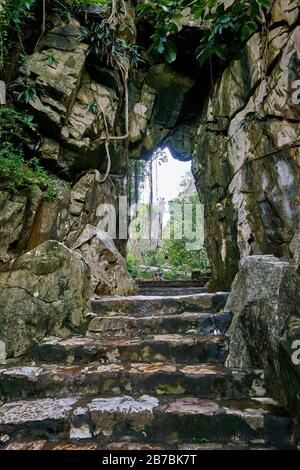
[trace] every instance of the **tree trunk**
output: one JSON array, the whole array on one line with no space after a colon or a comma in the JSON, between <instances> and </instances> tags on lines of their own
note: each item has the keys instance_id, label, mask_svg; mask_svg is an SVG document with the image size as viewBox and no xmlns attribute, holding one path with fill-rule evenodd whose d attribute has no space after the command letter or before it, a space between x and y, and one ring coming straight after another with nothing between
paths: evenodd
<instances>
[{"instance_id":1,"label":"tree trunk","mask_svg":"<svg viewBox=\"0 0 300 470\"><path fill-rule=\"evenodd\" d=\"M139 163L136 159L135 163L135 167L134 182L134 198L135 204L138 204L139 200L139 173L140 175L139 168Z\"/></svg>"},{"instance_id":2,"label":"tree trunk","mask_svg":"<svg viewBox=\"0 0 300 470\"><path fill-rule=\"evenodd\" d=\"M153 160L152 155L150 161L149 181L150 190L149 201L149 232L150 242L152 238L152 215L153 195Z\"/></svg>"}]
</instances>

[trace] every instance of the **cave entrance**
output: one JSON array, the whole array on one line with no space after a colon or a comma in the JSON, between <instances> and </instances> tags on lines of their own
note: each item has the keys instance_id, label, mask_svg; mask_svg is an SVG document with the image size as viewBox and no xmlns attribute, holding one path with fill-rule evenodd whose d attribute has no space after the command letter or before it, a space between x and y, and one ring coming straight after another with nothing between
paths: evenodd
<instances>
[{"instance_id":1,"label":"cave entrance","mask_svg":"<svg viewBox=\"0 0 300 470\"><path fill-rule=\"evenodd\" d=\"M128 183L128 190L130 226L127 247L127 262L129 271L136 280L157 280L174 281L199 280L207 277L210 271L207 253L204 247L204 211L199 199L191 169L191 161L182 161L174 158L169 147L155 149L148 159L134 159L130 160Z\"/></svg>"}]
</instances>

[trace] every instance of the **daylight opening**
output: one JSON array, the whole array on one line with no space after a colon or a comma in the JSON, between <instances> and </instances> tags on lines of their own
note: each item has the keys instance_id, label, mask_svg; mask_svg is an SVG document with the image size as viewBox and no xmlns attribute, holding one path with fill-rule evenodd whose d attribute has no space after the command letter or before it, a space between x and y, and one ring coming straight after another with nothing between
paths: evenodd
<instances>
[{"instance_id":1,"label":"daylight opening","mask_svg":"<svg viewBox=\"0 0 300 470\"><path fill-rule=\"evenodd\" d=\"M130 221L129 238L127 244L127 263L130 274L137 280L175 281L180 280L204 280L210 276L210 268L207 253L204 247L204 210L199 198L194 181L191 168L191 161L179 161L173 157L170 149L166 147L155 150L149 160L131 160L128 188L129 193Z\"/></svg>"}]
</instances>

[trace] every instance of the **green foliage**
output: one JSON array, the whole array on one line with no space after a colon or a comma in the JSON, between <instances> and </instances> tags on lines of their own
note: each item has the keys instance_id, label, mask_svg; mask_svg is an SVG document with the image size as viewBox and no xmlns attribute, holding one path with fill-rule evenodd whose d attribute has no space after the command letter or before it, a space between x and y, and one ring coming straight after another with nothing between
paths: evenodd
<instances>
[{"instance_id":1,"label":"green foliage","mask_svg":"<svg viewBox=\"0 0 300 470\"><path fill-rule=\"evenodd\" d=\"M99 107L97 103L93 102L95 103L89 103L82 106L89 112L95 115L98 115L99 111Z\"/></svg>"},{"instance_id":2,"label":"green foliage","mask_svg":"<svg viewBox=\"0 0 300 470\"><path fill-rule=\"evenodd\" d=\"M35 18L37 11L41 14L42 8L42 0L2 0L0 3L0 71L4 66L9 52L14 48L21 48L21 39L24 29L24 25ZM107 0L46 0L47 8L55 12L60 15L62 19L68 21L74 16L80 14L84 14L87 6L93 4L104 6L111 1ZM56 65L55 61L51 58L47 59L50 66Z\"/></svg>"},{"instance_id":3,"label":"green foliage","mask_svg":"<svg viewBox=\"0 0 300 470\"><path fill-rule=\"evenodd\" d=\"M164 258L163 260L163 255L162 251L156 248L149 248L144 254L143 260L147 263L145 264L152 266L159 266L159 267L163 264Z\"/></svg>"},{"instance_id":4,"label":"green foliage","mask_svg":"<svg viewBox=\"0 0 300 470\"><path fill-rule=\"evenodd\" d=\"M198 194L192 190L193 178L191 171L188 171L182 178L180 185L180 193L178 197L171 201L170 208L171 217L166 230L171 234L170 239L165 239L161 248L162 253L168 252L168 263L182 279L182 273L187 272L189 273L193 270L199 270L205 273L209 266L209 262L206 250L204 247L193 249L188 244L192 241L184 236L178 240L174 233L180 233L182 221L174 216L174 203L178 209L181 205L183 214L183 204L188 204L192 206L192 230L196 237L196 232L200 237L199 230L204 231L204 221L199 216L201 212L197 214L200 202ZM200 223L199 227L196 226Z\"/></svg>"},{"instance_id":5,"label":"green foliage","mask_svg":"<svg viewBox=\"0 0 300 470\"><path fill-rule=\"evenodd\" d=\"M241 44L245 43L260 27L260 19L262 15L262 7L269 7L271 2L268 0L260 0L240 1L234 2L229 8L225 9L223 4L219 5L214 11L206 15L205 19L212 21L212 28L208 30L202 40L197 53L197 58L202 64L212 56L216 56L223 61L227 61L238 56L241 50Z\"/></svg>"},{"instance_id":6,"label":"green foliage","mask_svg":"<svg viewBox=\"0 0 300 470\"><path fill-rule=\"evenodd\" d=\"M168 0L164 0L160 2L151 0L146 3L142 3L137 6L138 21L147 21L153 26L154 32L152 36L151 35L152 43L150 50L152 53L164 56L167 62L171 63L176 59L177 53L177 48L175 43L170 38L178 33L179 29L176 23L182 16L183 1Z\"/></svg>"},{"instance_id":7,"label":"green foliage","mask_svg":"<svg viewBox=\"0 0 300 470\"><path fill-rule=\"evenodd\" d=\"M138 278L139 276L139 259L132 254L128 254L127 257L126 262L127 260L127 266L129 273L133 276L131 277Z\"/></svg>"},{"instance_id":8,"label":"green foliage","mask_svg":"<svg viewBox=\"0 0 300 470\"><path fill-rule=\"evenodd\" d=\"M18 112L12 109L0 107L0 146L4 141L11 143L11 144L16 143L17 146L21 146L29 142L28 138L26 136L26 130L35 130L36 126L33 120L33 115L23 114Z\"/></svg>"},{"instance_id":9,"label":"green foliage","mask_svg":"<svg viewBox=\"0 0 300 470\"><path fill-rule=\"evenodd\" d=\"M11 189L15 191L23 187L29 187L33 189L35 185L39 186L42 190L47 190L46 199L54 199L56 195L56 185L55 180L49 178L48 174L40 165L38 159L34 158L27 161L25 159L21 149L16 147L10 143L6 142L0 146L0 175L5 178L9 179L11 181L10 185Z\"/></svg>"},{"instance_id":10,"label":"green foliage","mask_svg":"<svg viewBox=\"0 0 300 470\"><path fill-rule=\"evenodd\" d=\"M17 101L28 104L35 101L37 97L37 91L36 87L33 83L29 83L22 81L17 80L14 84L12 84L10 88L14 91L15 95Z\"/></svg>"},{"instance_id":11,"label":"green foliage","mask_svg":"<svg viewBox=\"0 0 300 470\"><path fill-rule=\"evenodd\" d=\"M106 58L107 65L113 66L118 62L126 57L127 57L133 66L136 66L141 60L137 46L129 43L123 39L117 37L115 30L110 28L107 22L103 21L99 23L94 21L88 21L85 27L85 29L81 37L81 40L90 44L89 52L102 60Z\"/></svg>"},{"instance_id":12,"label":"green foliage","mask_svg":"<svg viewBox=\"0 0 300 470\"><path fill-rule=\"evenodd\" d=\"M235 0L233 4L227 8L217 0L196 0L192 2L185 0L150 0L137 6L138 20L147 22L152 25L154 32L151 37L152 43L150 51L163 56L168 63L176 61L177 49L174 39L180 28L180 21L184 17L184 13L188 13L191 20L201 19L210 22L211 27L207 29L196 53L198 61L202 64L212 57L217 57L222 61L227 61L238 56L242 44L249 39L251 35L260 28L263 15L263 9L270 7L272 0Z\"/></svg>"},{"instance_id":13,"label":"green foliage","mask_svg":"<svg viewBox=\"0 0 300 470\"><path fill-rule=\"evenodd\" d=\"M90 48L89 52L101 60L106 59L108 65L114 66L119 61L128 58L132 65L136 66L141 60L140 54L137 46L129 43L118 36L118 32L114 25L110 27L108 17L110 14L110 9L105 8L113 3L109 0L96 0L92 1L84 0L55 0L51 2L50 8L66 21L69 21L73 16L84 15L86 14L86 7L95 4L100 7L103 6L103 19L99 21L90 20L85 16L84 27L83 33L80 39L90 44Z\"/></svg>"},{"instance_id":14,"label":"green foliage","mask_svg":"<svg viewBox=\"0 0 300 470\"><path fill-rule=\"evenodd\" d=\"M190 271L196 269L205 272L209 266L209 262L206 249L204 248L193 250L188 249L188 243L191 241L184 237L180 239L176 239L174 232L176 220L172 219L172 208L171 210L170 230L171 236L170 240L165 240L161 249L163 252L168 251L169 265L176 267L177 270L186 270ZM199 198L197 194L195 194L185 199L177 198L171 202L180 205L185 203L192 204L193 220L192 228L195 233L196 229L196 214L197 206L199 203Z\"/></svg>"},{"instance_id":15,"label":"green foliage","mask_svg":"<svg viewBox=\"0 0 300 470\"><path fill-rule=\"evenodd\" d=\"M43 56L42 60L47 62L47 64L51 67L56 66L58 63L58 61L53 54L50 54L46 52L43 52Z\"/></svg>"},{"instance_id":16,"label":"green foliage","mask_svg":"<svg viewBox=\"0 0 300 470\"><path fill-rule=\"evenodd\" d=\"M47 191L46 198L51 199L55 198L56 194L56 183L54 179L50 177L40 164L36 156L27 160L24 155L24 151L25 145L29 143L30 139L27 135L31 130L35 130L36 127L33 121L33 116L29 115L24 115L14 110L7 108L0 108L0 177L8 181L10 188L14 191L23 188L29 188L33 189L36 185L42 189Z\"/></svg>"},{"instance_id":17,"label":"green foliage","mask_svg":"<svg viewBox=\"0 0 300 470\"><path fill-rule=\"evenodd\" d=\"M36 0L5 0L1 2L0 9L0 71L3 67L8 54L11 49L16 46L16 37L18 41L21 34L25 23L33 18L33 8L36 4Z\"/></svg>"},{"instance_id":18,"label":"green foliage","mask_svg":"<svg viewBox=\"0 0 300 470\"><path fill-rule=\"evenodd\" d=\"M204 221L196 214L199 208L199 197L197 193L193 191L193 177L190 170L182 178L178 197L171 201L170 210L171 217L168 223L163 230L163 240L159 242L159 247L156 246L156 242L152 243L148 240L137 240L129 245L129 252L127 256L128 265L130 270L136 278L143 279L153 279L154 273L149 270L145 272L140 269L140 265L151 266L156 266L163 274L164 280L178 280L191 278L191 271L195 270L205 273L209 270L209 261L205 247L200 247L193 243L197 239L196 234L200 235L198 232L204 229ZM193 234L187 234L182 238L178 239L176 235L181 232L182 226L182 218L173 217L174 204L176 204L176 212L178 215L178 209L181 205L183 214L183 204L190 204L192 207L192 227ZM194 240L188 238L189 235L195 235ZM168 254L168 261L165 260L166 251ZM196 226L200 221L200 227ZM170 238L165 238L167 234Z\"/></svg>"}]
</instances>

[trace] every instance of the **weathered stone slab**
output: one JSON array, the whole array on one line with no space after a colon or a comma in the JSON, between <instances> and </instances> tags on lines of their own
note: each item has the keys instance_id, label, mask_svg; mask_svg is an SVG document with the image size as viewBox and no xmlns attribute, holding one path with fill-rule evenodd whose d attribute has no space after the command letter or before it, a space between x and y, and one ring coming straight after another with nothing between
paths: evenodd
<instances>
[{"instance_id":1,"label":"weathered stone slab","mask_svg":"<svg viewBox=\"0 0 300 470\"><path fill-rule=\"evenodd\" d=\"M179 314L184 312L215 311L221 308L224 304L228 296L228 293L222 293L210 294L204 293L202 294L180 296L144 296L140 295L132 297L133 296L123 297L117 296L96 298L92 300L92 308L95 313L110 314L128 314L134 316L146 316L172 314Z\"/></svg>"},{"instance_id":2,"label":"weathered stone slab","mask_svg":"<svg viewBox=\"0 0 300 470\"><path fill-rule=\"evenodd\" d=\"M127 362L149 362L194 363L209 362L215 364L220 364L224 362L228 351L226 338L218 336L206 337L197 336L167 335L159 335L143 338L122 339L120 338L103 338L98 340L76 337L61 341L59 338L51 338L33 349L32 355L42 361L49 362L61 362L76 363L81 362L86 363L92 360L114 363Z\"/></svg>"},{"instance_id":3,"label":"weathered stone slab","mask_svg":"<svg viewBox=\"0 0 300 470\"><path fill-rule=\"evenodd\" d=\"M93 337L107 336L122 337L146 336L152 334L193 334L204 335L225 334L229 325L231 320L231 315L225 314L181 313L183 314L164 315L160 315L145 317L111 316L104 316L100 317L96 316L91 320L88 330L88 336Z\"/></svg>"},{"instance_id":4,"label":"weathered stone slab","mask_svg":"<svg viewBox=\"0 0 300 470\"><path fill-rule=\"evenodd\" d=\"M194 394L204 398L219 396L229 398L241 398L247 396L264 396L266 392L263 371L243 371L226 369L215 365L181 365L160 363L146 364L141 363L123 364L111 364L79 365L74 366L62 365L53 365L9 367L0 370L0 397L6 401L33 397L61 397L79 393L83 393L95 396L114 396L121 393L131 392L135 395L154 394L158 396Z\"/></svg>"},{"instance_id":5,"label":"weathered stone slab","mask_svg":"<svg viewBox=\"0 0 300 470\"><path fill-rule=\"evenodd\" d=\"M73 398L53 399L45 399L33 401L26 401L14 402L3 405L0 409L0 428L4 425L22 425L29 422L41 422L49 420L54 421L58 421L67 418L70 414L74 405L78 402L78 397L71 397Z\"/></svg>"}]
</instances>

